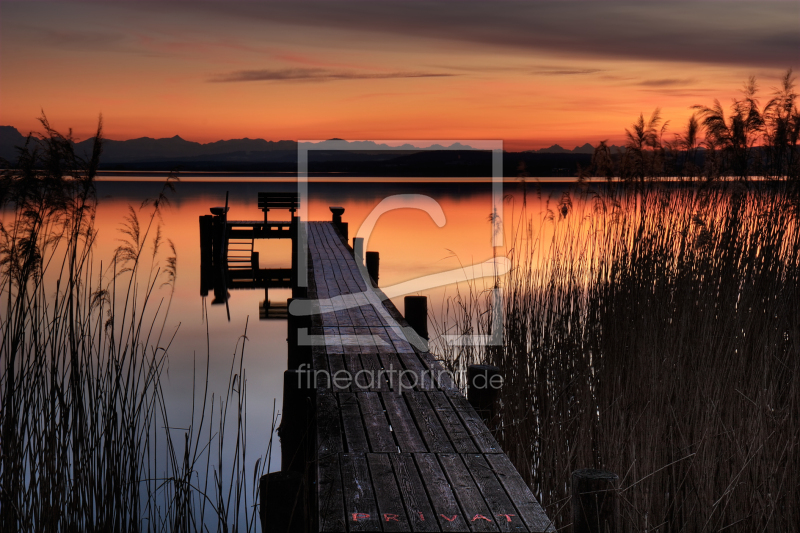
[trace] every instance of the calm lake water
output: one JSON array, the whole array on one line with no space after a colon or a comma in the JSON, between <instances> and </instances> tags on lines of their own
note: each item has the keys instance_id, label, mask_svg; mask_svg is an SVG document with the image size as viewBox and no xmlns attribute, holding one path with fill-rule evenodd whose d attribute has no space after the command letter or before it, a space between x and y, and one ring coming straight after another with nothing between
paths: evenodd
<instances>
[{"instance_id":1,"label":"calm lake water","mask_svg":"<svg viewBox=\"0 0 800 533\"><path fill-rule=\"evenodd\" d=\"M203 369L207 352L210 356L210 392L225 392L232 358L249 319L244 360L247 383L247 428L248 454L253 460L266 451L273 408L281 412L282 375L286 367L286 320L259 320L258 305L265 298L262 290L231 290L229 322L224 307L204 302L200 294L199 241L199 216L209 213L209 207L223 205L228 191L231 220L257 220L263 217L256 204L257 192L297 190L293 178L275 178L212 176L199 178L185 176L171 195L171 205L162 211L162 234L173 241L177 254L178 275L168 322L168 331L178 330L169 352L169 368L163 377L172 427L187 427L191 411L194 364ZM441 206L446 218L445 226L439 228L425 212L414 209L400 209L386 213L378 221L366 249L380 252L380 285L384 287L426 275L480 263L492 257L490 214L492 210L492 184L487 181L378 180L350 181L342 182L312 180L309 184L309 220L331 220L330 205L344 206L351 238L372 209L386 197L399 194L421 194L434 199ZM152 208L139 208L145 199L156 197L161 189L163 175L133 176L129 174L111 174L98 183L99 202L96 225L99 230L95 260L109 261L122 236L120 229L130 205L144 222ZM281 240L256 242L262 268L290 266L290 242ZM456 291L454 285L415 293L429 296L430 314L440 317L442 302ZM504 203L506 220L510 220L515 203L521 203L521 184L513 180L504 183L504 193L515 198ZM271 460L271 470L280 469L280 450L276 437ZM271 290L270 301L283 301L290 295L288 290ZM547 193L557 198L565 184L550 184ZM270 219L282 220L282 212L270 212ZM155 298L168 297L168 289L161 288ZM393 301L403 313L403 296ZM204 370L197 371L198 380L204 379ZM208 324L204 318L204 304L208 311Z\"/></svg>"}]
</instances>

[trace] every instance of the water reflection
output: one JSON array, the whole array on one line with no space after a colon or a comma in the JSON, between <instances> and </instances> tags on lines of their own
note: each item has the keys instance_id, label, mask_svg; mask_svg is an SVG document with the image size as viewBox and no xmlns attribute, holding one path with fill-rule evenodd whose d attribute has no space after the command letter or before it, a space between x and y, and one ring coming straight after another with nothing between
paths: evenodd
<instances>
[{"instance_id":1,"label":"water reflection","mask_svg":"<svg viewBox=\"0 0 800 533\"><path fill-rule=\"evenodd\" d=\"M297 189L292 181L263 183L230 181L222 183L192 182L180 183L169 207L161 213L164 235L174 242L178 259L178 275L170 314L172 323L179 328L170 351L169 366L165 375L165 392L176 426L190 416L195 359L210 357L210 391L222 391L227 384L232 356L249 317L245 365L248 382L248 439L253 456L263 453L268 440L274 398L281 410L282 374L286 367L286 324L284 320L258 320L260 307L265 299L264 290L230 290L229 306L208 306L208 321L204 319L201 285L200 215L209 215L211 207L223 205L228 192L228 220L263 220L263 212L258 209L258 192L292 192ZM492 211L490 182L373 182L321 183L312 181L309 185L309 220L331 220L330 206L343 206L352 237L370 212L387 196L401 194L419 194L431 197L440 205L446 221L440 228L425 212L415 209L398 209L384 213L370 235L368 250L380 251L380 285L388 286L490 260L493 256L490 215ZM159 182L105 181L98 184L97 226L99 230L95 258L110 258L119 243L118 229L129 205L137 207L147 198L155 197L161 188ZM292 250L290 242L284 239L256 239L252 251L258 252L258 268L263 269L284 269L291 265ZM513 229L514 202L520 206L522 198L521 184L512 182L505 185L505 193L515 198L507 201L505 229L507 233ZM454 286L444 286L418 293L429 297L431 313L439 314L446 296L454 293ZM269 288L269 300L276 306L292 296L289 288ZM536 218L546 207L545 200L537 200L529 193L529 212ZM544 195L559 195L564 185L548 185ZM275 446L271 461L273 470L279 468L280 449ZM403 295L397 295L392 302L403 312ZM285 218L278 212L276 219Z\"/></svg>"}]
</instances>

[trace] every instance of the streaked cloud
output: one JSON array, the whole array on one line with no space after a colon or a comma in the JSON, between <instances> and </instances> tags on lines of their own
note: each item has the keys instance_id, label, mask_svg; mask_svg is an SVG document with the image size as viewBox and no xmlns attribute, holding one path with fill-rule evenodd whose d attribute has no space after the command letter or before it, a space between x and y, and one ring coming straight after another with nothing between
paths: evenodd
<instances>
[{"instance_id":1,"label":"streaked cloud","mask_svg":"<svg viewBox=\"0 0 800 533\"><path fill-rule=\"evenodd\" d=\"M348 80L383 79L414 78L434 78L455 76L455 74L430 72L396 72L380 73L349 71L337 71L319 68L287 68L284 69L242 70L212 77L208 81L217 83L224 82L282 81L298 81L321 82Z\"/></svg>"},{"instance_id":2,"label":"streaked cloud","mask_svg":"<svg viewBox=\"0 0 800 533\"><path fill-rule=\"evenodd\" d=\"M33 31L39 34L39 38L43 44L58 48L66 48L85 51L106 51L110 48L117 48L122 44L125 39L123 35L108 32L94 31L77 31L66 29L34 29Z\"/></svg>"},{"instance_id":3,"label":"streaked cloud","mask_svg":"<svg viewBox=\"0 0 800 533\"><path fill-rule=\"evenodd\" d=\"M669 78L667 79L649 79L638 82L638 85L649 87L662 87L679 86L683 87L694 83L694 79L685 79Z\"/></svg>"},{"instance_id":4,"label":"streaked cloud","mask_svg":"<svg viewBox=\"0 0 800 533\"><path fill-rule=\"evenodd\" d=\"M602 72L602 69L588 68L582 69L538 69L533 71L532 74L539 75L555 76L572 75L582 75L593 74L598 72Z\"/></svg>"},{"instance_id":5,"label":"streaked cloud","mask_svg":"<svg viewBox=\"0 0 800 533\"><path fill-rule=\"evenodd\" d=\"M382 2L292 2L201 4L221 15L295 26L343 30L363 34L391 34L416 40L455 41L481 48L492 47L523 53L546 51L572 56L629 58L663 61L680 61L778 67L797 66L800 59L800 1L732 2L686 2L680 1L646 2L615 1L449 2L386 1Z\"/></svg>"}]
</instances>

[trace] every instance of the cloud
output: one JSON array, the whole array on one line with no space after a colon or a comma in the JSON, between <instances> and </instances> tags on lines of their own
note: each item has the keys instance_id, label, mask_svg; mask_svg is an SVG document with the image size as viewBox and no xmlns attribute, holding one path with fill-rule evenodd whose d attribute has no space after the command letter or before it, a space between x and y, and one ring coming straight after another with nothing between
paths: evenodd
<instances>
[{"instance_id":1,"label":"cloud","mask_svg":"<svg viewBox=\"0 0 800 533\"><path fill-rule=\"evenodd\" d=\"M641 86L652 87L658 87L681 86L690 85L694 83L694 79L652 79L644 80L637 83Z\"/></svg>"},{"instance_id":2,"label":"cloud","mask_svg":"<svg viewBox=\"0 0 800 533\"><path fill-rule=\"evenodd\" d=\"M91 31L73 31L62 29L40 29L41 40L44 44L58 48L67 48L81 50L87 50L104 51L110 48L117 48L125 38L121 35L112 33Z\"/></svg>"},{"instance_id":3,"label":"cloud","mask_svg":"<svg viewBox=\"0 0 800 533\"><path fill-rule=\"evenodd\" d=\"M209 82L240 82L263 81L298 81L321 82L362 79L383 79L416 78L447 77L454 76L456 74L428 72L404 72L374 73L350 71L340 71L318 68L288 68L284 69L242 70L212 77Z\"/></svg>"},{"instance_id":4,"label":"cloud","mask_svg":"<svg viewBox=\"0 0 800 533\"><path fill-rule=\"evenodd\" d=\"M488 46L525 54L546 51L572 57L607 57L664 61L685 61L785 68L800 64L800 32L797 22L800 17L800 2L683 2L679 1L647 2L606 1L602 2L412 2L292 2L201 4L203 9L213 9L220 16L245 17L249 20L272 24L285 24L300 28L341 30L347 33L346 39L361 43L371 35L395 35L411 40L422 40L436 47L436 42L460 42L471 48L485 51Z\"/></svg>"},{"instance_id":5,"label":"cloud","mask_svg":"<svg viewBox=\"0 0 800 533\"><path fill-rule=\"evenodd\" d=\"M583 75L596 73L603 71L600 69L586 68L584 69L538 69L532 72L532 74L539 75L557 76L564 75Z\"/></svg>"}]
</instances>

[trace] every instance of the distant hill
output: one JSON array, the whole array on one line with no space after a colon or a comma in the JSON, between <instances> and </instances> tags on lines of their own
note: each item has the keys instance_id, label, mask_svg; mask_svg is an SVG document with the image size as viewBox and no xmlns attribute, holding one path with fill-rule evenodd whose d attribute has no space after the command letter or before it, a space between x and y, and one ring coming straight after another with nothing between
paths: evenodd
<instances>
[{"instance_id":1,"label":"distant hill","mask_svg":"<svg viewBox=\"0 0 800 533\"><path fill-rule=\"evenodd\" d=\"M281 151L296 151L296 141L268 141L261 139L240 139L226 140L203 144L185 140L176 135L170 138L157 139L146 137L124 141L106 140L103 146L103 155L102 160L104 165L112 163L127 163L164 160L176 160L196 158L200 157L207 158L234 153L255 153ZM91 138L76 144L76 148L79 153L89 153L95 139Z\"/></svg>"},{"instance_id":2,"label":"distant hill","mask_svg":"<svg viewBox=\"0 0 800 533\"><path fill-rule=\"evenodd\" d=\"M593 154L595 147L588 143L586 143L582 146L577 146L571 150L566 149L557 144L555 144L547 148L543 148L538 150L531 150L526 152L533 153L541 153L582 154ZM611 145L609 148L612 154L624 149L615 145Z\"/></svg>"},{"instance_id":3,"label":"distant hill","mask_svg":"<svg viewBox=\"0 0 800 533\"><path fill-rule=\"evenodd\" d=\"M193 171L295 172L297 168L297 142L292 140L272 141L246 138L216 141L204 144L187 140L177 136L157 139L146 137L122 141L108 140L104 141L101 170L170 170L176 168ZM309 171L315 173L334 172L352 176L491 176L490 154L485 151L476 151L465 145L454 143L449 146L435 145L425 148L408 145L394 147L369 141L345 141L338 138L317 143L309 153ZM528 176L574 176L578 164L584 167L590 164L594 147L587 143L569 150L555 144L549 148L504 154L504 171L507 176L516 176L520 162L524 162ZM15 146L24 145L25 137L12 126L0 126L0 157L13 162L18 158ZM91 153L93 138L75 144L77 154L87 156ZM611 146L612 153L616 153L617 147Z\"/></svg>"},{"instance_id":4,"label":"distant hill","mask_svg":"<svg viewBox=\"0 0 800 533\"><path fill-rule=\"evenodd\" d=\"M11 126L0 126L0 157L9 161L15 161L18 155L15 147L18 146L24 145L25 137L15 128Z\"/></svg>"}]
</instances>

